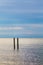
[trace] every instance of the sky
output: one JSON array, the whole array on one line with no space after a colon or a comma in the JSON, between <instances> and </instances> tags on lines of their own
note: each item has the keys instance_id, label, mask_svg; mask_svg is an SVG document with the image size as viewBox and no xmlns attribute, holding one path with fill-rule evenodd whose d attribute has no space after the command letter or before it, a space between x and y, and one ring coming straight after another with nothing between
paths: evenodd
<instances>
[{"instance_id":1,"label":"sky","mask_svg":"<svg viewBox=\"0 0 43 65\"><path fill-rule=\"evenodd\" d=\"M23 37L28 38L43 38L43 0L0 0L0 37L11 37L9 38L16 37L22 37L25 38Z\"/></svg>"}]
</instances>

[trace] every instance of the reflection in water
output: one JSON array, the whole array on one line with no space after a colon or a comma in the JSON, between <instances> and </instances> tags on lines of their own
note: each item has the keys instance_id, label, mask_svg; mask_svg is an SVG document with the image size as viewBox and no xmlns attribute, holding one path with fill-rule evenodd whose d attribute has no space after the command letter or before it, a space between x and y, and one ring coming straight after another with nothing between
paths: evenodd
<instances>
[{"instance_id":1,"label":"reflection in water","mask_svg":"<svg viewBox=\"0 0 43 65\"><path fill-rule=\"evenodd\" d=\"M23 42L23 39L22 39L22 42L19 43L20 44L20 48L17 52L17 49L15 50L13 49L13 43L10 43L11 42L7 43L7 42L0 43L0 65L43 65L43 43L39 43L39 42L38 43L35 43L35 42L33 43L31 42L31 44L28 43L29 39L27 40L27 43L25 43ZM21 39L20 40L21 41ZM7 44L6 43L7 43ZM23 43L24 43L24 44ZM28 43L28 44L27 43ZM35 43L35 44L34 43Z\"/></svg>"}]
</instances>

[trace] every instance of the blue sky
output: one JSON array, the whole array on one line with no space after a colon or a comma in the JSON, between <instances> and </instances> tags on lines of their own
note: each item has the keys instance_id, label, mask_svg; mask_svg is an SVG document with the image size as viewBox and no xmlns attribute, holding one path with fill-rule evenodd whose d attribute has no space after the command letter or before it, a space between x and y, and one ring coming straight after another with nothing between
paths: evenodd
<instances>
[{"instance_id":1,"label":"blue sky","mask_svg":"<svg viewBox=\"0 0 43 65\"><path fill-rule=\"evenodd\" d=\"M33 37L43 37L43 0L0 0L0 37L31 37L32 39ZM12 29L13 29L13 32L12 32ZM5 29L5 27L7 28ZM6 35L5 35L6 32ZM8 34L11 33L11 34ZM11 27L9 28L9 27ZM10 29L8 30L8 29ZM7 26L7 27L6 27Z\"/></svg>"}]
</instances>

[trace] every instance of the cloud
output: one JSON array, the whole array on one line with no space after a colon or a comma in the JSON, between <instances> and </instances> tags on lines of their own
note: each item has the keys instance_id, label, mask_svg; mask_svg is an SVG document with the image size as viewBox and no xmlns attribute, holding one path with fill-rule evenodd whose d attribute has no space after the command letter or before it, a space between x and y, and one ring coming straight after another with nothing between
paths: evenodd
<instances>
[{"instance_id":1,"label":"cloud","mask_svg":"<svg viewBox=\"0 0 43 65\"><path fill-rule=\"evenodd\" d=\"M38 9L34 10L36 9L26 9L28 10L24 9L4 9L6 8L2 9L1 8L0 12L11 13L12 14L13 13L17 13L15 14L20 13L22 13L20 14L25 13L31 14L34 13L43 13L43 9L39 10L41 9L36 10Z\"/></svg>"},{"instance_id":2,"label":"cloud","mask_svg":"<svg viewBox=\"0 0 43 65\"><path fill-rule=\"evenodd\" d=\"M8 6L14 5L12 4L16 3L16 0L3 0L5 1L1 0L0 1L0 6L5 6L6 8L6 4Z\"/></svg>"},{"instance_id":3,"label":"cloud","mask_svg":"<svg viewBox=\"0 0 43 65\"><path fill-rule=\"evenodd\" d=\"M9 25L9 23L7 27L7 23L6 25L0 26L0 34L4 34L17 35L40 35L38 34L43 35L43 24L13 24Z\"/></svg>"},{"instance_id":4,"label":"cloud","mask_svg":"<svg viewBox=\"0 0 43 65\"><path fill-rule=\"evenodd\" d=\"M0 29L23 29L31 27L32 28L43 28L43 24L0 24Z\"/></svg>"},{"instance_id":5,"label":"cloud","mask_svg":"<svg viewBox=\"0 0 43 65\"><path fill-rule=\"evenodd\" d=\"M20 27L0 27L0 30L22 30L24 28Z\"/></svg>"},{"instance_id":6,"label":"cloud","mask_svg":"<svg viewBox=\"0 0 43 65\"><path fill-rule=\"evenodd\" d=\"M43 1L41 0L42 1L36 0L21 0L23 1L17 0L3 0L5 1L1 0L0 1L0 12L13 13L43 13ZM32 4L27 4L30 3ZM8 6L8 7L7 8L7 6ZM9 6L10 6L10 7L9 8Z\"/></svg>"}]
</instances>

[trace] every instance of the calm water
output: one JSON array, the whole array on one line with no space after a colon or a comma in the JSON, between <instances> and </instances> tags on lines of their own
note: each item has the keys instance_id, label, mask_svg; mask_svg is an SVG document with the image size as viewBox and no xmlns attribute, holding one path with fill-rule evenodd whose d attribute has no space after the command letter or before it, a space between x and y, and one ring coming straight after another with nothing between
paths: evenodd
<instances>
[{"instance_id":1,"label":"calm water","mask_svg":"<svg viewBox=\"0 0 43 65\"><path fill-rule=\"evenodd\" d=\"M17 48L15 51L13 48L13 40L11 39L3 39L5 40L1 39L0 40L0 65L43 65L43 39L19 39L20 48L17 52Z\"/></svg>"}]
</instances>

